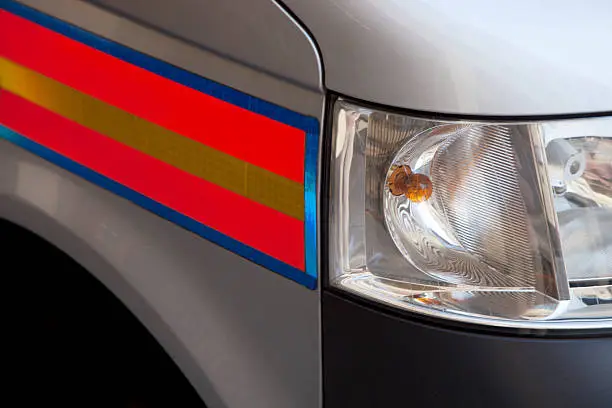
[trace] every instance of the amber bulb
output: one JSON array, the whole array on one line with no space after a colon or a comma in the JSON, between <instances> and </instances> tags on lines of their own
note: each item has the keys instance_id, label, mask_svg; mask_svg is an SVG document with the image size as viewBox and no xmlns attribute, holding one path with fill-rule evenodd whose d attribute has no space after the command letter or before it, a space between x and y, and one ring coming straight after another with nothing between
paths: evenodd
<instances>
[{"instance_id":1,"label":"amber bulb","mask_svg":"<svg viewBox=\"0 0 612 408\"><path fill-rule=\"evenodd\" d=\"M413 173L409 166L398 166L388 178L388 185L391 193L396 196L405 195L411 202L423 202L430 198L433 190L431 180L425 174Z\"/></svg>"},{"instance_id":2,"label":"amber bulb","mask_svg":"<svg viewBox=\"0 0 612 408\"><path fill-rule=\"evenodd\" d=\"M408 180L412 172L409 166L398 166L391 174L388 179L388 184L390 191L393 195L398 196L406 194L408 186Z\"/></svg>"},{"instance_id":3,"label":"amber bulb","mask_svg":"<svg viewBox=\"0 0 612 408\"><path fill-rule=\"evenodd\" d=\"M421 202L425 201L431 197L432 191L432 185L431 180L427 176L422 174L414 173L409 178L409 182L405 194L408 199L413 202Z\"/></svg>"}]
</instances>

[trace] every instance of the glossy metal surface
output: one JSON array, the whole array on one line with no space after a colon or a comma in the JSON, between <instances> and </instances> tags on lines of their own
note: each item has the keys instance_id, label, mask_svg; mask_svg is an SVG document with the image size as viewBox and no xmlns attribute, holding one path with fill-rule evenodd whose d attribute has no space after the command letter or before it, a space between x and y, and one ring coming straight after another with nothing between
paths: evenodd
<instances>
[{"instance_id":1,"label":"glossy metal surface","mask_svg":"<svg viewBox=\"0 0 612 408\"><path fill-rule=\"evenodd\" d=\"M218 0L85 0L124 14L128 17L151 26L221 55L313 89L320 89L320 69L316 52L310 40L283 10L272 0L234 0L230 1Z\"/></svg>"},{"instance_id":2,"label":"glossy metal surface","mask_svg":"<svg viewBox=\"0 0 612 408\"><path fill-rule=\"evenodd\" d=\"M317 405L319 382L318 294L215 245L111 193L89 183L5 141L0 141L0 216L26 227L66 252L101 281L132 310L171 355L209 407L312 407Z\"/></svg>"},{"instance_id":3,"label":"glossy metal surface","mask_svg":"<svg viewBox=\"0 0 612 408\"><path fill-rule=\"evenodd\" d=\"M612 54L607 52L612 34L612 3L604 0L587 0L579 2L564 0L524 1L448 0L283 0L310 29L321 49L326 72L326 86L330 89L368 101L422 111L484 115L523 115L570 114L612 110L612 77L609 68L612 63Z\"/></svg>"},{"instance_id":4,"label":"glossy metal surface","mask_svg":"<svg viewBox=\"0 0 612 408\"><path fill-rule=\"evenodd\" d=\"M320 395L319 294L262 268L65 171L2 140L0 144L0 216L24 226L61 248L109 287L145 324L179 365L209 407L313 407L319 405ZM111 12L78 0L23 0L26 4L97 34L246 93L321 120L324 97L316 90L320 83L319 62L308 39L298 27L273 2L259 3L261 12L277 13L278 29L260 31L259 36L241 37L243 44L249 37L249 52L262 56L278 53L278 30L285 34L281 40L296 53L290 64L299 62L314 69L298 71L306 75L289 81L249 68L250 62L240 63L158 31L142 26ZM227 16L214 7L200 8L196 2L184 3L182 13L225 21ZM221 37L232 27L208 25L206 39ZM190 27L195 32L203 27L196 23ZM243 11L235 11L237 19ZM295 85L310 82L307 86Z\"/></svg>"},{"instance_id":5,"label":"glossy metal surface","mask_svg":"<svg viewBox=\"0 0 612 408\"><path fill-rule=\"evenodd\" d=\"M296 86L297 78L292 82L280 80L274 76L249 67L246 63L225 58L214 52L143 25L137 24L121 16L79 0L20 0L20 2L92 32L144 53L238 90L307 115L318 117L322 111L322 98L321 93L311 90L321 84L322 73L317 55L310 41L297 39L295 44L289 40L293 36L287 35L284 40L303 53L305 60L315 59L310 63L318 68L308 76L311 87ZM254 42L248 46L246 42L244 49L259 50L261 57L278 51L268 42L258 43ZM227 35L222 31L206 38L214 38ZM276 12L288 18L283 12L270 2ZM211 8L204 14L209 17L214 14L214 8ZM299 27L294 24L292 29L305 36ZM276 36L276 32L266 32L270 36ZM228 25L223 25L219 30L226 29ZM191 13L188 8L184 14Z\"/></svg>"}]
</instances>

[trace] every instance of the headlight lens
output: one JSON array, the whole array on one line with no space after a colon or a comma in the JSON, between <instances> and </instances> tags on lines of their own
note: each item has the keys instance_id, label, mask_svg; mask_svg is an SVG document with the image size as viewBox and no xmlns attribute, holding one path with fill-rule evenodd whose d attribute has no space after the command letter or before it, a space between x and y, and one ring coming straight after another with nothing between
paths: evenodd
<instances>
[{"instance_id":1,"label":"headlight lens","mask_svg":"<svg viewBox=\"0 0 612 408\"><path fill-rule=\"evenodd\" d=\"M409 310L450 319L500 326L562 328L612 327L612 119L604 118L518 123L491 123L471 121L440 121L405 116L364 108L341 99L334 106L334 142L331 168L330 243L330 280L335 286Z\"/></svg>"}]
</instances>

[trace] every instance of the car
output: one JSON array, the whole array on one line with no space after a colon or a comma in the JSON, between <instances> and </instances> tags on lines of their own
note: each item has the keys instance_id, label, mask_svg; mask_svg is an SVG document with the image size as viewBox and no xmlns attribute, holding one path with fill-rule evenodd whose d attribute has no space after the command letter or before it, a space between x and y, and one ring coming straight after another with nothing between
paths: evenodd
<instances>
[{"instance_id":1,"label":"car","mask_svg":"<svg viewBox=\"0 0 612 408\"><path fill-rule=\"evenodd\" d=\"M612 406L612 141L611 4L605 1L355 0L0 0L0 238L9 304L18 326L6 325L5 335L20 345L14 353L26 376L10 375L9 388L53 404L89 406L205 406L215 408L343 408L415 405L489 407Z\"/></svg>"}]
</instances>

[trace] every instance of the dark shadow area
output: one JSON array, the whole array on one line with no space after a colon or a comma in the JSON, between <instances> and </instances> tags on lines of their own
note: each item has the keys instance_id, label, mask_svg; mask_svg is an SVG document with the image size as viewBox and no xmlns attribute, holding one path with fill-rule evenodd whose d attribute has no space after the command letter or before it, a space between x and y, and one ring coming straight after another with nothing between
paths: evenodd
<instances>
[{"instance_id":1,"label":"dark shadow area","mask_svg":"<svg viewBox=\"0 0 612 408\"><path fill-rule=\"evenodd\" d=\"M93 407L204 407L197 394L172 360L144 327L113 294L69 257L42 239L16 226L0 220L0 270L4 278L2 286L6 308L2 335L8 364L3 365L3 389L14 395L9 406L66 406Z\"/></svg>"}]
</instances>

